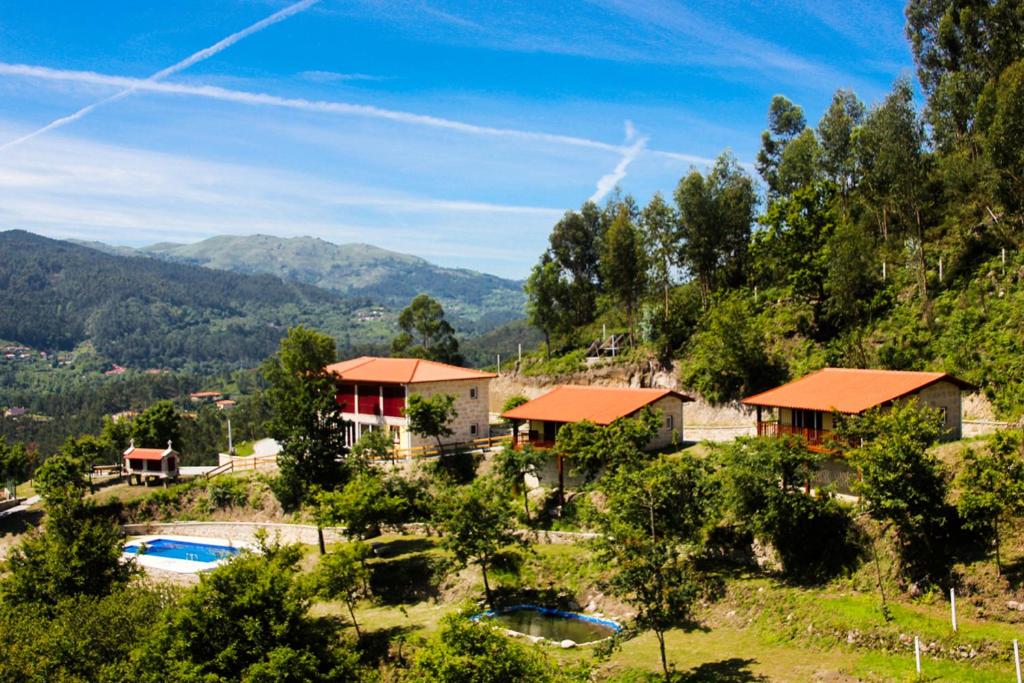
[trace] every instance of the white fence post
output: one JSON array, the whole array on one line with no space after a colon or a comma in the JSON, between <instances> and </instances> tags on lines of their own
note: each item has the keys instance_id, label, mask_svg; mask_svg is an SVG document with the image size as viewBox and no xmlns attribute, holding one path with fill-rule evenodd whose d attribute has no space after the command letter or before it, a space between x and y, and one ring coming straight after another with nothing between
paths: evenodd
<instances>
[{"instance_id":1,"label":"white fence post","mask_svg":"<svg viewBox=\"0 0 1024 683\"><path fill-rule=\"evenodd\" d=\"M921 674L921 665L920 642L919 637L915 635L915 655L916 671L919 678Z\"/></svg>"},{"instance_id":2,"label":"white fence post","mask_svg":"<svg viewBox=\"0 0 1024 683\"><path fill-rule=\"evenodd\" d=\"M1017 683L1022 683L1022 679L1020 658L1019 651L1018 642L1016 639L1013 641L1014 653L1014 657L1016 673L1016 677Z\"/></svg>"},{"instance_id":3,"label":"white fence post","mask_svg":"<svg viewBox=\"0 0 1024 683\"><path fill-rule=\"evenodd\" d=\"M952 628L954 632L957 632L956 600L955 595L955 589L951 587L950 591L951 611L951 616Z\"/></svg>"}]
</instances>

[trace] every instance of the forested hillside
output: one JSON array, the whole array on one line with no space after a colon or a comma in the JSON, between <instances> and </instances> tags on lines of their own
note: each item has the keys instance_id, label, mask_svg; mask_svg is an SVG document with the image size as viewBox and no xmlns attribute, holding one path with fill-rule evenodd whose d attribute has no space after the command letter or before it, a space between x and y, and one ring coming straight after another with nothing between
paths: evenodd
<instances>
[{"instance_id":1,"label":"forested hillside","mask_svg":"<svg viewBox=\"0 0 1024 683\"><path fill-rule=\"evenodd\" d=\"M115 363L138 368L185 368L207 370L254 366L271 354L289 326L301 323L312 324L353 343L360 341L350 314L361 302L310 286L284 282L271 275L243 275L144 258L118 256L20 231L0 232L0 338L47 350L68 350L89 341L98 353Z\"/></svg>"},{"instance_id":2,"label":"forested hillside","mask_svg":"<svg viewBox=\"0 0 1024 683\"><path fill-rule=\"evenodd\" d=\"M271 274L286 280L311 285L356 297L365 297L391 308L400 309L419 293L426 293L440 301L458 329L470 331L488 330L504 322L522 317L525 299L520 282L464 269L442 268L416 256L394 252L366 244L336 244L312 237L283 238L265 235L219 236L191 244L156 244L139 251L161 259L250 274Z\"/></svg>"},{"instance_id":3,"label":"forested hillside","mask_svg":"<svg viewBox=\"0 0 1024 683\"><path fill-rule=\"evenodd\" d=\"M802 107L779 95L771 100L755 178L726 153L707 174L694 170L643 207L629 197L616 197L602 208L589 203L566 215L551 232L550 245L533 271L528 283L530 321L552 338L555 353L569 351L594 339L602 323L630 330L645 352L680 361L683 382L713 401L728 401L824 365L947 370L981 386L1004 417L1024 414L1024 258L1019 251L1024 234L1024 49L1019 12L997 3L971 3L971 10L948 11L945 4L916 0L907 7L908 29L925 106L917 110L913 82L898 79L884 100L865 104L852 91L838 90L820 121L808 122Z\"/></svg>"}]
</instances>

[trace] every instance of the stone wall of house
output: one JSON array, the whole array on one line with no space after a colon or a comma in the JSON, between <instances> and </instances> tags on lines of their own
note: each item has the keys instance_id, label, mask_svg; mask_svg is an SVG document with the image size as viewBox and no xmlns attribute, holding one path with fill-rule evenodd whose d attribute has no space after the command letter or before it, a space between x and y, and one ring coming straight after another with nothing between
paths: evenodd
<instances>
[{"instance_id":1,"label":"stone wall of house","mask_svg":"<svg viewBox=\"0 0 1024 683\"><path fill-rule=\"evenodd\" d=\"M649 444L648 448L653 450L667 447L673 444L681 444L684 437L684 402L677 397L672 395L661 398L650 406L659 414L660 426L658 433Z\"/></svg>"},{"instance_id":2,"label":"stone wall of house","mask_svg":"<svg viewBox=\"0 0 1024 683\"><path fill-rule=\"evenodd\" d=\"M409 395L416 393L429 397L438 394L453 394L456 398L454 406L458 416L449 426L454 433L442 441L446 443L463 443L488 436L489 432L489 378L465 380L409 384ZM410 447L432 446L436 445L435 439L410 434ZM476 389L476 398L471 397L471 389ZM473 425L477 430L473 434Z\"/></svg>"},{"instance_id":3,"label":"stone wall of house","mask_svg":"<svg viewBox=\"0 0 1024 683\"><path fill-rule=\"evenodd\" d=\"M954 384L947 381L940 381L924 388L915 394L919 402L932 408L937 408L943 410L945 417L945 425L948 440L954 440L962 437L961 390Z\"/></svg>"}]
</instances>

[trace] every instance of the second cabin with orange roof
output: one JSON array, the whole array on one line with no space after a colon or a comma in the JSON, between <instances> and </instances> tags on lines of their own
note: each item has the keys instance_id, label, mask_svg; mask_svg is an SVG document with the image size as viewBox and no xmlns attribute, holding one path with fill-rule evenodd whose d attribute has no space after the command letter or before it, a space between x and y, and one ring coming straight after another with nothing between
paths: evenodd
<instances>
[{"instance_id":1,"label":"second cabin with orange roof","mask_svg":"<svg viewBox=\"0 0 1024 683\"><path fill-rule=\"evenodd\" d=\"M683 439L683 404L693 400L689 397L669 389L639 388L623 388L562 385L539 397L505 412L501 416L514 424L513 437L515 442L528 441L538 447L549 447L553 445L558 432L562 425L586 420L601 426L610 424L617 419L636 415L639 411L648 406L660 413L661 423L658 433L648 445L648 449L660 449ZM528 431L524 438L520 438L518 426L528 422Z\"/></svg>"},{"instance_id":2,"label":"second cabin with orange roof","mask_svg":"<svg viewBox=\"0 0 1024 683\"><path fill-rule=\"evenodd\" d=\"M924 406L938 409L943 413L947 439L959 439L961 435L961 391L974 389L973 385L947 373L864 369L825 368L768 391L743 399L742 403L757 408L757 435L762 436L783 436L791 434L802 436L812 448L820 448L831 440L836 415L857 415L874 408L884 408L896 402L915 399Z\"/></svg>"},{"instance_id":3,"label":"second cabin with orange roof","mask_svg":"<svg viewBox=\"0 0 1024 683\"><path fill-rule=\"evenodd\" d=\"M422 359L370 357L366 356L328 365L326 370L339 379L338 403L342 406L343 417L350 423L348 438L351 444L367 431L379 430L388 432L396 448L407 449L432 446L436 443L432 438L419 436L409 431L404 412L410 395L417 394L427 397L438 394L449 394L455 396L454 408L459 416L448 426L454 433L442 441L446 444L466 443L489 435L489 385L495 374Z\"/></svg>"}]
</instances>

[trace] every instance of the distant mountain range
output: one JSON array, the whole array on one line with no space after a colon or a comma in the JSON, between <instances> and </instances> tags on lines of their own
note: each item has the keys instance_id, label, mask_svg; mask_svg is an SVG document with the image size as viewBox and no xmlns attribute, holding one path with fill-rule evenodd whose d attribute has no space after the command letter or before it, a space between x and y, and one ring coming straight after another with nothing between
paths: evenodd
<instances>
[{"instance_id":1,"label":"distant mountain range","mask_svg":"<svg viewBox=\"0 0 1024 683\"><path fill-rule=\"evenodd\" d=\"M270 274L285 280L314 286L354 297L363 297L393 309L404 307L415 295L425 292L441 301L447 314L460 329L471 332L487 331L502 323L524 317L525 298L521 282L469 270L439 267L419 257L390 251L366 244L336 244L312 237L282 238L264 235L247 236L217 236L193 244L159 243L138 250L95 242L78 242L78 244L119 256L144 255L163 260L246 274Z\"/></svg>"},{"instance_id":2,"label":"distant mountain range","mask_svg":"<svg viewBox=\"0 0 1024 683\"><path fill-rule=\"evenodd\" d=\"M384 343L393 333L393 323L361 322L358 313L368 302L342 294L268 275L248 275L147 258L116 255L22 231L0 232L0 338L42 349L72 349L86 342L111 361L136 368L191 368L197 370L220 370L233 367L251 367L273 353L289 326L304 324L333 334L343 348Z\"/></svg>"}]
</instances>

